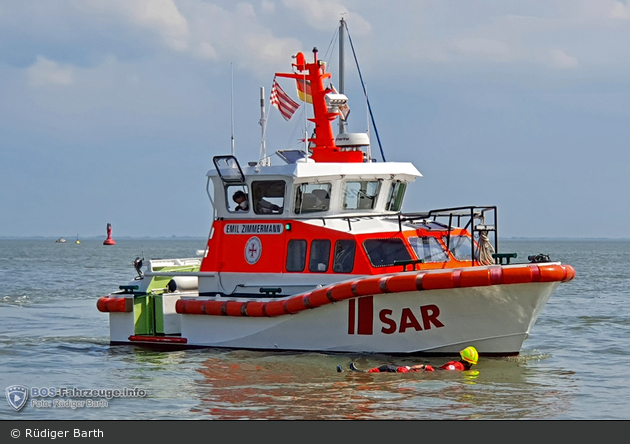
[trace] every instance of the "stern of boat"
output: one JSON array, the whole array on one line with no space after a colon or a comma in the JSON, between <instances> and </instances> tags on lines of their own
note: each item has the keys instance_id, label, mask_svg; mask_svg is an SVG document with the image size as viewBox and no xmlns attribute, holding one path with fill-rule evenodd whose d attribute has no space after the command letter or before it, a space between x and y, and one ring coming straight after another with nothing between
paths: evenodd
<instances>
[{"instance_id":1,"label":"stern of boat","mask_svg":"<svg viewBox=\"0 0 630 444\"><path fill-rule=\"evenodd\" d=\"M144 270L134 262L139 275L128 284L119 286L119 290L97 300L97 309L101 312L109 314L110 326L110 340L111 344L140 342L185 343L181 336L181 317L176 311L176 304L182 297L193 298L198 296L198 273L201 259L186 259L148 260Z\"/></svg>"}]
</instances>

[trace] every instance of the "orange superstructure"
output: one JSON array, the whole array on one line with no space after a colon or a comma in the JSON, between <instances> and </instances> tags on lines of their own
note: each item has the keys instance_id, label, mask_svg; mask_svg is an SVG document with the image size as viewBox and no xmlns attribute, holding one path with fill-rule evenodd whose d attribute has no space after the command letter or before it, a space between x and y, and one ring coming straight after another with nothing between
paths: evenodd
<instances>
[{"instance_id":1,"label":"orange superstructure","mask_svg":"<svg viewBox=\"0 0 630 444\"><path fill-rule=\"evenodd\" d=\"M286 73L276 73L276 76L289 78L308 83L310 87L314 117L309 119L315 125L314 137L307 139L310 143L311 158L317 162L364 162L364 152L357 150L345 150L335 145L335 137L333 133L331 122L341 115L339 111L331 111L325 100L325 96L334 92L324 87L324 79L330 78L331 74L325 71L325 64L317 60L317 49L313 48L314 62L310 63L306 62L304 54L299 52L295 57L296 62L292 65L297 72L292 74Z\"/></svg>"}]
</instances>

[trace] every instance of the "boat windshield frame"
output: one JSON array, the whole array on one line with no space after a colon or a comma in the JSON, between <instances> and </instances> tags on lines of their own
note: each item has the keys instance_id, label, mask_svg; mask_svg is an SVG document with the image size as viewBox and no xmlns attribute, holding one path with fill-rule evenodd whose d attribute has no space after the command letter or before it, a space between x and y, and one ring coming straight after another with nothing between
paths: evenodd
<instances>
[{"instance_id":1,"label":"boat windshield frame","mask_svg":"<svg viewBox=\"0 0 630 444\"><path fill-rule=\"evenodd\" d=\"M213 162L217 172L223 182L233 184L245 184L245 176L235 156L231 155L224 155L222 156L213 156Z\"/></svg>"}]
</instances>

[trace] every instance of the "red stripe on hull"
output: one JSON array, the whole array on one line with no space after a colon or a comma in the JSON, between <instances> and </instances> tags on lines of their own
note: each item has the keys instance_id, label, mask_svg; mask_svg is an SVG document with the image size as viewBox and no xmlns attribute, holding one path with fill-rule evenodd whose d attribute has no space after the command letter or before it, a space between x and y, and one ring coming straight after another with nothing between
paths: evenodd
<instances>
[{"instance_id":1,"label":"red stripe on hull","mask_svg":"<svg viewBox=\"0 0 630 444\"><path fill-rule=\"evenodd\" d=\"M358 322L357 333L360 335L373 335L373 317L374 313L373 302L373 297L371 296L369 297L363 297L358 299Z\"/></svg>"}]
</instances>

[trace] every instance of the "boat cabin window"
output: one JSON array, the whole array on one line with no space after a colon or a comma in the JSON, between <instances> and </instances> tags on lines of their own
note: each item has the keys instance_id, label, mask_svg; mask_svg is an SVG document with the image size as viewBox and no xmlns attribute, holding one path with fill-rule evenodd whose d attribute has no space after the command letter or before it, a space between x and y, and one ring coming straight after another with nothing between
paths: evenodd
<instances>
[{"instance_id":1,"label":"boat cabin window","mask_svg":"<svg viewBox=\"0 0 630 444\"><path fill-rule=\"evenodd\" d=\"M356 242L352 239L348 239L346 240L338 240L335 244L333 266L333 271L337 273L351 273L353 269L356 246Z\"/></svg>"},{"instance_id":2,"label":"boat cabin window","mask_svg":"<svg viewBox=\"0 0 630 444\"><path fill-rule=\"evenodd\" d=\"M366 239L363 243L364 248L371 263L375 267L393 266L395 261L400 261L411 260L411 256L402 239L398 238L390 238L388 239Z\"/></svg>"},{"instance_id":3,"label":"boat cabin window","mask_svg":"<svg viewBox=\"0 0 630 444\"><path fill-rule=\"evenodd\" d=\"M249 194L248 187L242 183L238 185L230 185L225 187L226 193L226 204L228 211L233 212L249 212L250 207L249 198Z\"/></svg>"},{"instance_id":4,"label":"boat cabin window","mask_svg":"<svg viewBox=\"0 0 630 444\"><path fill-rule=\"evenodd\" d=\"M284 200L286 184L285 181L279 180L275 180L271 181L253 181L251 185L252 187L252 203L255 214L279 214L283 212L284 206Z\"/></svg>"},{"instance_id":5,"label":"boat cabin window","mask_svg":"<svg viewBox=\"0 0 630 444\"><path fill-rule=\"evenodd\" d=\"M400 211L402 207L403 200L407 185L407 182L395 181L391 183L390 191L386 205L386 211Z\"/></svg>"},{"instance_id":6,"label":"boat cabin window","mask_svg":"<svg viewBox=\"0 0 630 444\"><path fill-rule=\"evenodd\" d=\"M302 184L298 186L296 190L295 209L294 208L295 214L301 214L315 212L325 211L329 210L330 202L331 184L325 183L320 184Z\"/></svg>"},{"instance_id":7,"label":"boat cabin window","mask_svg":"<svg viewBox=\"0 0 630 444\"><path fill-rule=\"evenodd\" d=\"M449 246L448 247L455 258L460 261L470 261L472 256L472 248L471 239L467 236L455 236L451 235L449 241L445 235L443 239L444 244ZM476 252L476 259L478 259L478 249Z\"/></svg>"},{"instance_id":8,"label":"boat cabin window","mask_svg":"<svg viewBox=\"0 0 630 444\"><path fill-rule=\"evenodd\" d=\"M309 262L309 272L326 272L328 269L330 257L331 241L327 239L322 239L320 240L313 240L311 244Z\"/></svg>"},{"instance_id":9,"label":"boat cabin window","mask_svg":"<svg viewBox=\"0 0 630 444\"><path fill-rule=\"evenodd\" d=\"M444 248L435 237L409 237L408 240L418 259L423 260L424 263L437 262L447 262L449 258Z\"/></svg>"},{"instance_id":10,"label":"boat cabin window","mask_svg":"<svg viewBox=\"0 0 630 444\"><path fill-rule=\"evenodd\" d=\"M306 254L307 244L306 240L298 239L290 239L287 246L286 270L289 272L300 272L304 271L306 260Z\"/></svg>"},{"instance_id":11,"label":"boat cabin window","mask_svg":"<svg viewBox=\"0 0 630 444\"><path fill-rule=\"evenodd\" d=\"M373 209L375 205L380 186L380 181L374 180L376 181L349 181L345 183L343 207L346 210L350 210Z\"/></svg>"}]
</instances>

